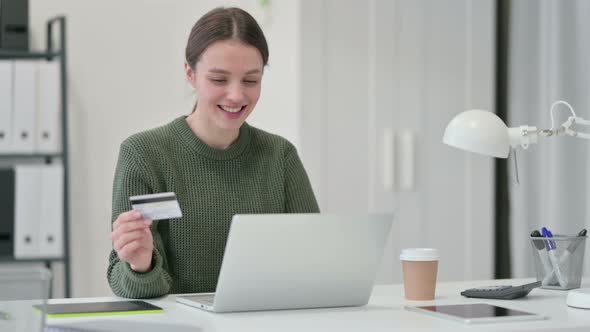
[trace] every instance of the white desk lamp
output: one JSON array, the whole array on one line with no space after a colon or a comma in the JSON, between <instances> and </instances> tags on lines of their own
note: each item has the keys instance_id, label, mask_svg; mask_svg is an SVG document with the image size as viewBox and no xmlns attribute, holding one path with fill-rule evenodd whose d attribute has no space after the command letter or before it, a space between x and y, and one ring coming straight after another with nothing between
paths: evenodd
<instances>
[{"instance_id":1,"label":"white desk lamp","mask_svg":"<svg viewBox=\"0 0 590 332\"><path fill-rule=\"evenodd\" d=\"M516 148L527 149L530 144L536 144L539 137L548 137L562 135L590 139L590 134L579 132L571 128L576 124L590 126L590 121L577 117L571 105L564 101L557 101L552 104L550 111L551 119L551 129L540 129L536 127L524 126L509 128L496 114L482 110L470 110L462 112L453 118L445 129L443 140L445 144L468 151L499 158L508 158L511 149L514 154L516 180L518 184L518 169L516 161ZM567 304L580 308L590 309L590 288L574 290L568 292ZM556 128L554 124L553 110L560 104L567 106L572 114L566 121Z\"/></svg>"}]
</instances>

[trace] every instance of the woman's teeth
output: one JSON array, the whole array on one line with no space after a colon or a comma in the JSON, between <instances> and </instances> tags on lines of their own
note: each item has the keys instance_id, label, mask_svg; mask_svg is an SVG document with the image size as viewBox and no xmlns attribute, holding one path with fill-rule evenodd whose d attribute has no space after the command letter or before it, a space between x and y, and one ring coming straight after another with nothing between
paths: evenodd
<instances>
[{"instance_id":1,"label":"woman's teeth","mask_svg":"<svg viewBox=\"0 0 590 332\"><path fill-rule=\"evenodd\" d=\"M228 107L220 106L224 111L232 113L236 113L242 110L243 107L232 108Z\"/></svg>"}]
</instances>

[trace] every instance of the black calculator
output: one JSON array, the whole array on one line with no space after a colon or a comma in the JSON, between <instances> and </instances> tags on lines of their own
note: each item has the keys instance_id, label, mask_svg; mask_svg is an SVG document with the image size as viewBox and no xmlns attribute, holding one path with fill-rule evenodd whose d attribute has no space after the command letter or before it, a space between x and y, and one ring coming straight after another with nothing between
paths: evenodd
<instances>
[{"instance_id":1,"label":"black calculator","mask_svg":"<svg viewBox=\"0 0 590 332\"><path fill-rule=\"evenodd\" d=\"M518 298L526 296L533 289L541 286L541 281L537 281L535 282L518 286L505 285L497 286L491 286L475 288L468 289L460 293L462 296L474 298L500 299L509 300Z\"/></svg>"}]
</instances>

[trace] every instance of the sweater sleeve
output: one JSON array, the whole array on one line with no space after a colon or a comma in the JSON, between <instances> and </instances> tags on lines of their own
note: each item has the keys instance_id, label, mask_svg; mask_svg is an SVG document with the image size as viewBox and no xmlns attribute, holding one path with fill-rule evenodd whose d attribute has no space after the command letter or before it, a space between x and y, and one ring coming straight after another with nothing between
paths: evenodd
<instances>
[{"instance_id":1,"label":"sweater sleeve","mask_svg":"<svg viewBox=\"0 0 590 332\"><path fill-rule=\"evenodd\" d=\"M170 291L172 280L167 270L168 265L162 240L157 228L157 220L151 226L154 243L154 249L152 259L152 269L144 274L133 271L128 263L120 260L114 248L110 254L107 275L108 282L115 295L128 298L147 298L165 295ZM131 206L128 199L130 196L149 193L153 192L152 180L148 175L147 168L142 163L136 152L125 141L121 146L114 178L112 204L112 224L120 213L131 210Z\"/></svg>"},{"instance_id":2,"label":"sweater sleeve","mask_svg":"<svg viewBox=\"0 0 590 332\"><path fill-rule=\"evenodd\" d=\"M303 165L299 157L296 148L292 145L290 143L286 151L285 160L285 213L318 213L320 212L310 181Z\"/></svg>"}]
</instances>

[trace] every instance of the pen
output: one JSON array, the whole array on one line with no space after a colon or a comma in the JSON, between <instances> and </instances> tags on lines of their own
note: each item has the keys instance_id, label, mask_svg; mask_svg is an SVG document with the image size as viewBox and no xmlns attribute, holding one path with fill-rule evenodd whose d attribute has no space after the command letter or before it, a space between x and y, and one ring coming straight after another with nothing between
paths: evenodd
<instances>
[{"instance_id":1,"label":"pen","mask_svg":"<svg viewBox=\"0 0 590 332\"><path fill-rule=\"evenodd\" d=\"M564 266L566 263L569 257L576 249L582 241L581 239L575 239L566 249L559 259L559 266ZM555 270L551 270L545 277L543 280L543 285L551 283L554 278L555 274ZM585 237L587 233L587 229L582 229L577 235L577 237ZM536 233L540 236L539 232L535 230ZM548 259L544 256L546 261ZM538 247L537 245L537 249L539 249ZM530 235L533 236L533 234ZM546 271L547 273L547 268Z\"/></svg>"},{"instance_id":2,"label":"pen","mask_svg":"<svg viewBox=\"0 0 590 332\"><path fill-rule=\"evenodd\" d=\"M560 257L559 260L559 266L563 266L569 257L583 241L580 237L585 237L587 233L587 229L583 229L578 233L577 237L579 238L573 240ZM550 272L553 274L554 272L555 271Z\"/></svg>"},{"instance_id":3,"label":"pen","mask_svg":"<svg viewBox=\"0 0 590 332\"><path fill-rule=\"evenodd\" d=\"M553 270L561 287L566 287L567 283L562 274L559 265L559 261L555 253L556 246L555 241L551 240L545 240L545 244L549 258L553 266ZM542 233L543 237L548 238L552 238L553 236L551 232L545 227L542 227ZM550 275L545 278L550 277L551 273Z\"/></svg>"},{"instance_id":4,"label":"pen","mask_svg":"<svg viewBox=\"0 0 590 332\"><path fill-rule=\"evenodd\" d=\"M543 240L539 239L533 239L533 244L538 252L541 263L545 271L545 277L542 282L543 287L544 286L548 285L554 281L551 264L549 260L548 256L545 252L545 246ZM538 230L534 230L531 234L531 238L542 238L541 234Z\"/></svg>"}]
</instances>

